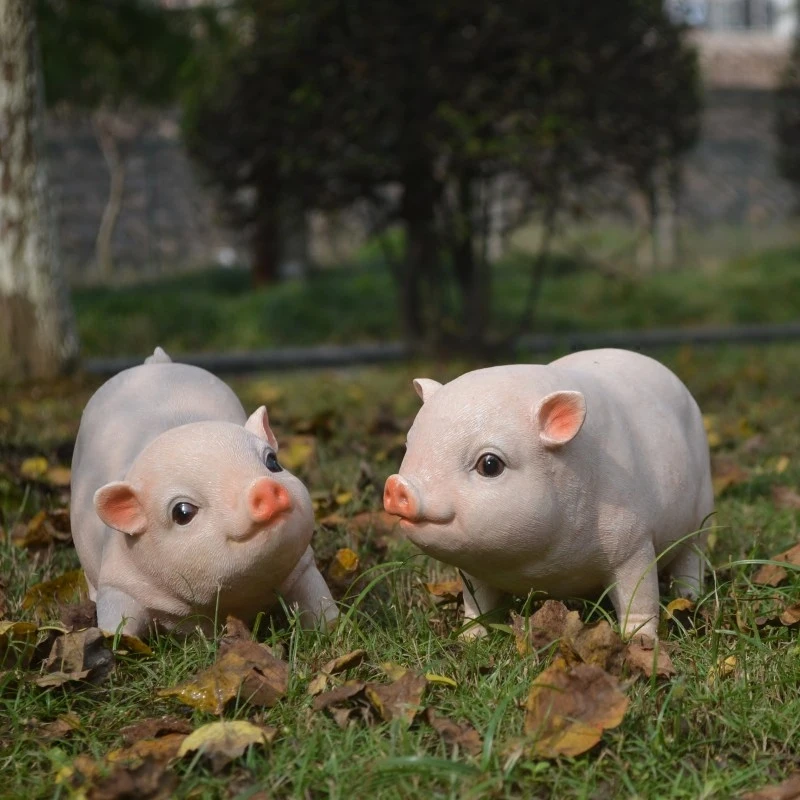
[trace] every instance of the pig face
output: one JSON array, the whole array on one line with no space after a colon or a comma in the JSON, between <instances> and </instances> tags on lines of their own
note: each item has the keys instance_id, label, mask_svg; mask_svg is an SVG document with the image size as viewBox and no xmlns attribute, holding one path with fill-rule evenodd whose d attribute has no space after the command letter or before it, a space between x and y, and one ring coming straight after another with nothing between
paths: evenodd
<instances>
[{"instance_id":1,"label":"pig face","mask_svg":"<svg viewBox=\"0 0 800 800\"><path fill-rule=\"evenodd\" d=\"M521 561L544 555L560 500L552 480L553 454L577 435L587 413L582 393L562 390L541 396L521 388L510 368L493 368L469 373L444 386L426 378L413 383L424 404L408 434L407 450L398 473L387 480L384 495L385 510L402 517L401 526L416 545L431 556L479 575L488 567L518 567Z\"/></svg>"},{"instance_id":2,"label":"pig face","mask_svg":"<svg viewBox=\"0 0 800 800\"><path fill-rule=\"evenodd\" d=\"M313 512L307 490L297 478L281 467L277 453L278 447L263 406L243 426L225 422L198 422L174 428L162 434L142 451L124 480L108 484L97 491L94 499L97 513L106 524L125 534L130 560L140 573L195 607L212 606L219 593L241 597L279 585L288 576L310 543L313 527Z\"/></svg>"}]
</instances>

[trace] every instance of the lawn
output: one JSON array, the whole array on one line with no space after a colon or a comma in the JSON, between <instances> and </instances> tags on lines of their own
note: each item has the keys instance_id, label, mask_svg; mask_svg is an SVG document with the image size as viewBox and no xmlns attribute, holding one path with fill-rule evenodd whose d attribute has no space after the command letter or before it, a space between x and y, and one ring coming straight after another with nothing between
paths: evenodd
<instances>
[{"instance_id":1,"label":"lawn","mask_svg":"<svg viewBox=\"0 0 800 800\"><path fill-rule=\"evenodd\" d=\"M506 615L485 639L467 643L456 638L457 606L439 601L424 584L455 578L454 572L420 556L412 545L363 512L379 510L381 483L399 464L405 432L419 405L409 380L418 374L447 380L463 367L430 363L402 367L256 377L230 381L248 409L266 401L286 460L308 484L317 507L316 551L322 570L336 575L338 551L346 547L359 557L358 569L340 584L342 620L331 634L305 632L279 614L262 621L257 636L290 664L288 691L272 708L262 708L235 697L220 714L193 709L159 693L214 663L221 645L218 639L164 637L152 643L153 654L117 653L114 670L96 685L77 680L48 688L36 684L44 667L14 667L8 660L16 650L0 638L8 662L0 667L0 798L40 797L403 798L726 798L782 781L797 769L800 734L800 650L797 628L780 623L776 615L800 600L800 571L776 587L754 583L758 562L782 552L800 541L799 514L790 491L800 492L800 346L775 345L761 348L682 349L662 356L689 386L706 415L719 495L709 557L713 568L704 598L677 623L664 624L664 638L677 674L668 679L623 679L622 690L631 701L620 724L604 732L599 743L581 756L546 758L536 752L536 735L524 735L525 701L532 684L560 648L556 643L521 656ZM10 391L0 407L0 497L5 535L0 537L0 604L7 620L38 620L41 639L62 609L21 606L27 591L78 566L68 536L24 538L38 510L62 510L69 500L58 466L67 466L82 407L94 387L80 378L50 387ZM459 725L470 724L481 738L477 747L450 744L422 719L381 721L377 712L356 712L342 728L328 711L315 711L308 687L326 661L363 648L363 662L328 680L333 687L348 678L387 685L400 667L429 678L422 704ZM123 746L122 727L164 714L176 717L188 730L222 718L262 724L274 729L271 746L255 746L218 772L197 752L175 761L166 772L147 773L149 761L115 772L108 753ZM586 622L604 618L607 608L576 600L568 603ZM519 598L511 606L524 616L539 607L540 598ZM759 289L742 278L742 295ZM132 782L124 795L121 774Z\"/></svg>"},{"instance_id":2,"label":"lawn","mask_svg":"<svg viewBox=\"0 0 800 800\"><path fill-rule=\"evenodd\" d=\"M272 287L253 290L245 271L216 269L140 285L76 290L73 295L84 356L148 355L157 343L172 353L373 341L397 339L401 335L393 285L385 265L376 258L362 258L353 267L322 270L305 281L291 281ZM551 261L538 308L536 332L601 330L710 324L742 324L791 321L800 318L800 293L797 289L800 266L800 249L796 245L740 257L724 263L686 268L643 276L611 260L601 271L591 262L561 255ZM530 257L518 255L496 265L494 281L492 334L498 338L516 331L530 272Z\"/></svg>"}]
</instances>

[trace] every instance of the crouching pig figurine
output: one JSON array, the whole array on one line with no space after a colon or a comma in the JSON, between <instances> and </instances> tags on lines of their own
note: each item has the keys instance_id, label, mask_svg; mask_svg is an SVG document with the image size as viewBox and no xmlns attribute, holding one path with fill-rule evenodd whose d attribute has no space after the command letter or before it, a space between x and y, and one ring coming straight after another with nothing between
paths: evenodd
<instances>
[{"instance_id":1,"label":"crouching pig figurine","mask_svg":"<svg viewBox=\"0 0 800 800\"><path fill-rule=\"evenodd\" d=\"M664 569L679 593L693 597L703 585L705 535L701 529L713 506L709 453L700 411L686 388L671 371L648 357L622 350L602 349L574 353L549 364L500 366L470 372L443 386L431 379L413 381L423 404L408 434L407 450L398 473L387 480L384 496L385 511L402 517L401 526L424 552L463 571L466 623L495 608L504 592L522 595L537 589L557 597L595 595L607 588L624 634L656 636L659 607L658 570ZM476 624L464 632L468 637L486 632Z\"/></svg>"},{"instance_id":2,"label":"crouching pig figurine","mask_svg":"<svg viewBox=\"0 0 800 800\"><path fill-rule=\"evenodd\" d=\"M201 368L172 362L159 347L144 364L118 373L93 395L83 413L73 457L71 519L74 542L89 585L90 597L96 601L99 628L143 636L153 624L164 629L201 627L206 630L230 613L248 622L283 596L289 605L299 607L303 624L333 622L337 612L326 583L317 569L310 544L314 521L310 497L300 480L282 468L277 457L278 446L263 405L248 418L229 386Z\"/></svg>"}]
</instances>

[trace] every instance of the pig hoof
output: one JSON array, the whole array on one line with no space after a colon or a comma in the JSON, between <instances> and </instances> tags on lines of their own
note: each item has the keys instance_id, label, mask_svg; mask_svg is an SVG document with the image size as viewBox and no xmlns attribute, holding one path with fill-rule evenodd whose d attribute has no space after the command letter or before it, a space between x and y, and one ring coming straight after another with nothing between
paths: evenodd
<instances>
[{"instance_id":1,"label":"pig hoof","mask_svg":"<svg viewBox=\"0 0 800 800\"><path fill-rule=\"evenodd\" d=\"M473 641L485 637L488 633L487 629L482 625L477 623L471 625L459 634L459 639L463 641ZM469 624L468 620L465 624Z\"/></svg>"}]
</instances>

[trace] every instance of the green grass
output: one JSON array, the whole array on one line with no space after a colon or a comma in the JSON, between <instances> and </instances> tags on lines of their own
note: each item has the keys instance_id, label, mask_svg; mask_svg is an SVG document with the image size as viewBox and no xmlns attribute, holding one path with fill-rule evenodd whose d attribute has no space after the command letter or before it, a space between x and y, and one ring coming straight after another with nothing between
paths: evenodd
<instances>
[{"instance_id":1,"label":"green grass","mask_svg":"<svg viewBox=\"0 0 800 800\"><path fill-rule=\"evenodd\" d=\"M254 291L245 272L216 270L191 274L144 285L76 290L73 294L84 356L148 354L158 344L173 352L228 350L398 339L400 330L393 285L385 265L373 257L352 268L323 270L304 282L293 281ZM612 263L613 272L594 270L590 264L564 255L552 258L537 314L537 331L578 331L689 325L779 322L800 318L800 247L794 246L742 257L720 265L687 268L643 277ZM498 337L515 330L527 290L530 256L512 256L495 268L492 333Z\"/></svg>"},{"instance_id":2,"label":"green grass","mask_svg":"<svg viewBox=\"0 0 800 800\"><path fill-rule=\"evenodd\" d=\"M769 488L778 482L798 490L800 482L800 434L797 411L800 400L800 347L776 345L759 349L680 350L664 359L688 384L721 437L714 455L732 458L752 476L718 500L717 531L709 557L715 568L702 604L714 621L709 630L669 632L677 674L669 683L639 681L627 689L632 703L620 727L605 733L599 746L580 757L553 761L510 756L525 717L519 706L544 663L518 655L512 638L500 630L477 642L464 643L447 634L458 623L454 608L434 606L421 582L452 573L422 556L406 541L393 538L383 552L375 535L317 529L314 547L323 566L340 546L352 547L378 581L362 598L344 601L348 619L331 635L308 633L276 618L261 631L266 642L282 646L292 667L289 695L274 708L262 713L239 705L226 712L225 718L260 719L280 730L269 751L253 751L219 776L200 761L185 760L174 766L181 779L177 797L246 798L260 789L275 798L512 798L728 798L767 783L777 783L796 768L800 725L800 649L797 630L752 628L753 619L772 603L786 604L800 600L800 575L777 590L752 585L753 560L768 558L800 540L799 513L774 507ZM182 642L166 638L157 641L152 658L121 658L111 679L98 688L41 690L27 681L0 677L0 798L69 797L53 785L57 770L83 753L97 759L120 744L119 727L145 717L184 712L175 701L156 697L156 690L176 683L214 660L215 642L197 638ZM348 515L379 506L378 488L357 488L361 461L371 464L377 485L398 466L395 436L371 426L381 408L405 430L419 405L409 381L419 373L446 380L463 366L425 363L408 367L259 377L232 383L249 409L266 398L279 439L317 419L332 418L329 437L320 437L318 463L300 472L314 494L347 491L354 495L341 512ZM377 680L384 660L453 677L458 687L431 686L426 703L456 720L469 720L483 736L484 752L476 757L452 756L429 727L391 723L340 730L327 715L312 713L306 684L326 659L363 646L369 657L352 675ZM49 389L18 390L5 399L0 503L7 527L30 518L39 507L59 507L66 498L18 479L19 459L39 452L54 460L73 436L91 386L74 380ZM77 564L73 549L61 546L37 556L0 541L0 575L6 580L10 618L25 617L18 603L28 587ZM70 711L79 717L83 728L64 741L46 742L37 735L35 721L46 722ZM708 679L720 659L736 656L736 668L727 678ZM744 446L754 432L764 436L761 450ZM214 720L210 714L190 714L195 725ZM776 474L781 456L789 456L788 468ZM576 603L585 618L592 607Z\"/></svg>"}]
</instances>

